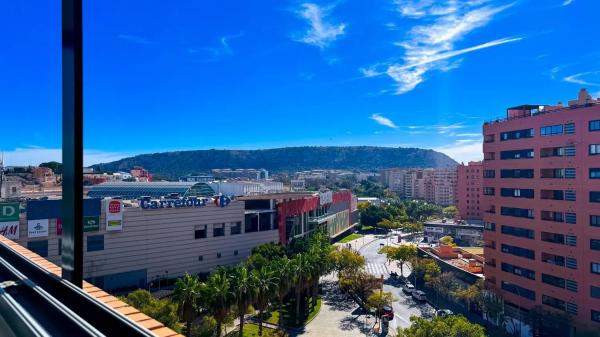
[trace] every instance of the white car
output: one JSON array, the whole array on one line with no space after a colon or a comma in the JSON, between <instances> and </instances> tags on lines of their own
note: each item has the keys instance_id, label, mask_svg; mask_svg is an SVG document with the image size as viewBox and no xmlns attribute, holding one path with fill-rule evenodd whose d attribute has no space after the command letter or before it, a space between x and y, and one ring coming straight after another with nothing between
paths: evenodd
<instances>
[{"instance_id":1,"label":"white car","mask_svg":"<svg viewBox=\"0 0 600 337\"><path fill-rule=\"evenodd\" d=\"M425 301L427 300L425 292L424 292L420 290L416 290L412 292L412 296L415 300L420 301Z\"/></svg>"}]
</instances>

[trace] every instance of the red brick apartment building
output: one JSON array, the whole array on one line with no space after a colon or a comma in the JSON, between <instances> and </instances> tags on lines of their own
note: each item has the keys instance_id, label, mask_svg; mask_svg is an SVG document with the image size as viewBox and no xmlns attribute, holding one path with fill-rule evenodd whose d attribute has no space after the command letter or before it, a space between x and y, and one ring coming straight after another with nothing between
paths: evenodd
<instances>
[{"instance_id":1,"label":"red brick apartment building","mask_svg":"<svg viewBox=\"0 0 600 337\"><path fill-rule=\"evenodd\" d=\"M526 310L538 306L551 311L557 311L570 315L576 327L600 329L600 100L593 99L583 88L577 99L569 102L568 106L523 105L507 109L507 118L486 123L483 127L484 145L482 209L485 229L484 233L486 265L484 271L487 283L501 291L505 301Z\"/></svg>"},{"instance_id":2,"label":"red brick apartment building","mask_svg":"<svg viewBox=\"0 0 600 337\"><path fill-rule=\"evenodd\" d=\"M483 207L480 203L482 192L483 165L481 161L476 162L472 161L465 165L462 162L457 168L456 198L455 203L458 210L457 218L461 220L482 220Z\"/></svg>"}]
</instances>

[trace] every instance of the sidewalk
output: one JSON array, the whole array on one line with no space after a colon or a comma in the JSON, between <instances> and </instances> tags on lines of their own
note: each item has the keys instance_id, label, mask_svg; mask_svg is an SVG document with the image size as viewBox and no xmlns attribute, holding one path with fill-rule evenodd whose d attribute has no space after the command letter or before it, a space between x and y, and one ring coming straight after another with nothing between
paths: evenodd
<instances>
[{"instance_id":1,"label":"sidewalk","mask_svg":"<svg viewBox=\"0 0 600 337\"><path fill-rule=\"evenodd\" d=\"M364 235L363 237L353 240L347 243L342 243L338 242L334 244L335 246L344 248L349 247L353 250L355 251L359 251L364 247L368 246L371 243L378 239L375 235L371 234L367 234L369 235Z\"/></svg>"}]
</instances>

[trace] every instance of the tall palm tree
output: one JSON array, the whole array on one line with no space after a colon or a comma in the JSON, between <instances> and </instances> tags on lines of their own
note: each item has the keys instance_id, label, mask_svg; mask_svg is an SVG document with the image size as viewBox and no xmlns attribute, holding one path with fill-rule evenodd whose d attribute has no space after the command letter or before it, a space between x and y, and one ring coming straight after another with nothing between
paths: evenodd
<instances>
[{"instance_id":1,"label":"tall palm tree","mask_svg":"<svg viewBox=\"0 0 600 337\"><path fill-rule=\"evenodd\" d=\"M328 258L329 254L323 251L322 247L316 247L310 251L309 256L309 260L311 265L310 270L310 287L312 291L312 301L311 301L313 310L316 307L318 298L318 290L320 277L328 272L330 268L330 264Z\"/></svg>"},{"instance_id":2,"label":"tall palm tree","mask_svg":"<svg viewBox=\"0 0 600 337\"><path fill-rule=\"evenodd\" d=\"M232 291L231 284L225 269L219 268L210 275L207 281L208 293L210 294L209 309L217 323L216 330L216 337L221 337L222 325L230 310L233 303L234 295Z\"/></svg>"},{"instance_id":3,"label":"tall palm tree","mask_svg":"<svg viewBox=\"0 0 600 337\"><path fill-rule=\"evenodd\" d=\"M178 279L175 285L175 289L173 295L175 302L178 303L179 309L179 315L186 325L186 336L191 336L191 327L193 322L197 316L197 309L196 302L200 296L202 284L201 283L196 275L191 275L186 273L183 278Z\"/></svg>"},{"instance_id":4,"label":"tall palm tree","mask_svg":"<svg viewBox=\"0 0 600 337\"><path fill-rule=\"evenodd\" d=\"M239 337L243 337L244 325L244 318L249 305L251 304L255 297L254 278L245 265L239 265L230 276L230 280L239 317L240 322L239 329Z\"/></svg>"},{"instance_id":5,"label":"tall palm tree","mask_svg":"<svg viewBox=\"0 0 600 337\"><path fill-rule=\"evenodd\" d=\"M273 291L277 288L277 280L273 271L269 265L265 265L258 270L252 270L255 292L256 290L256 299L255 303L259 313L259 336L262 336L263 326L263 313L268 308L269 302L273 295Z\"/></svg>"},{"instance_id":6,"label":"tall palm tree","mask_svg":"<svg viewBox=\"0 0 600 337\"><path fill-rule=\"evenodd\" d=\"M307 283L310 277L311 265L308 257L306 253L299 253L294 256L293 261L293 267L292 272L294 284L296 299L296 323L300 324L301 315L300 308L300 303L304 290L306 289Z\"/></svg>"},{"instance_id":7,"label":"tall palm tree","mask_svg":"<svg viewBox=\"0 0 600 337\"><path fill-rule=\"evenodd\" d=\"M278 300L279 321L278 323L281 327L283 323L283 302L284 298L290 290L292 282L292 275L291 271L292 267L292 261L284 256L284 257L274 260L271 265L277 282L277 286L275 290Z\"/></svg>"}]
</instances>

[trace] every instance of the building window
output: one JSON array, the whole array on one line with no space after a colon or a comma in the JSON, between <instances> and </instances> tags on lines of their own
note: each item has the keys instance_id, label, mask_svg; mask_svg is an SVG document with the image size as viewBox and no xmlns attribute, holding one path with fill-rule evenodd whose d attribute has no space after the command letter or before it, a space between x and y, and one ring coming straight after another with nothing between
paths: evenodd
<instances>
[{"instance_id":1,"label":"building window","mask_svg":"<svg viewBox=\"0 0 600 337\"><path fill-rule=\"evenodd\" d=\"M576 201L576 192L573 190L565 190L564 193L564 200L569 201Z\"/></svg>"},{"instance_id":2,"label":"building window","mask_svg":"<svg viewBox=\"0 0 600 337\"><path fill-rule=\"evenodd\" d=\"M535 260L535 252L532 250L515 246L504 244L502 244L501 247L502 252L505 253L517 256L522 257L533 260Z\"/></svg>"},{"instance_id":3,"label":"building window","mask_svg":"<svg viewBox=\"0 0 600 337\"><path fill-rule=\"evenodd\" d=\"M483 190L483 194L485 195L489 195L491 196L495 195L495 188L493 187L484 187ZM468 203L468 200L467 201Z\"/></svg>"},{"instance_id":4,"label":"building window","mask_svg":"<svg viewBox=\"0 0 600 337\"><path fill-rule=\"evenodd\" d=\"M591 120L593 121L589 121L589 131L600 131L600 120Z\"/></svg>"},{"instance_id":5,"label":"building window","mask_svg":"<svg viewBox=\"0 0 600 337\"><path fill-rule=\"evenodd\" d=\"M600 322L600 311L592 310L591 311L591 320L596 322Z\"/></svg>"},{"instance_id":6,"label":"building window","mask_svg":"<svg viewBox=\"0 0 600 337\"><path fill-rule=\"evenodd\" d=\"M568 123L564 125L564 133L567 134L574 134L576 129L576 127L574 123Z\"/></svg>"},{"instance_id":7,"label":"building window","mask_svg":"<svg viewBox=\"0 0 600 337\"><path fill-rule=\"evenodd\" d=\"M521 129L523 130L518 130L506 132L502 132L501 135L501 141L513 140L517 139L526 138L533 138L534 136L534 129Z\"/></svg>"},{"instance_id":8,"label":"building window","mask_svg":"<svg viewBox=\"0 0 600 337\"><path fill-rule=\"evenodd\" d=\"M541 232L541 241L552 243L560 244L564 244L565 242L565 235L557 233L543 232Z\"/></svg>"},{"instance_id":9,"label":"building window","mask_svg":"<svg viewBox=\"0 0 600 337\"><path fill-rule=\"evenodd\" d=\"M203 261L203 256L198 256L198 261Z\"/></svg>"},{"instance_id":10,"label":"building window","mask_svg":"<svg viewBox=\"0 0 600 337\"><path fill-rule=\"evenodd\" d=\"M220 252L218 253L217 254L217 258L221 258L222 254Z\"/></svg>"},{"instance_id":11,"label":"building window","mask_svg":"<svg viewBox=\"0 0 600 337\"><path fill-rule=\"evenodd\" d=\"M494 160L495 158L495 153L493 152L485 152L484 155L484 160Z\"/></svg>"},{"instance_id":12,"label":"building window","mask_svg":"<svg viewBox=\"0 0 600 337\"><path fill-rule=\"evenodd\" d=\"M239 254L238 250L234 250L233 255L236 256Z\"/></svg>"},{"instance_id":13,"label":"building window","mask_svg":"<svg viewBox=\"0 0 600 337\"><path fill-rule=\"evenodd\" d=\"M535 280L535 271L510 264L502 262L504 263L501 264L501 268L504 272L511 273L515 275L527 278L533 280Z\"/></svg>"},{"instance_id":14,"label":"building window","mask_svg":"<svg viewBox=\"0 0 600 337\"><path fill-rule=\"evenodd\" d=\"M534 213L533 209L527 209L508 207L501 207L501 215L525 218L534 219Z\"/></svg>"},{"instance_id":15,"label":"building window","mask_svg":"<svg viewBox=\"0 0 600 337\"><path fill-rule=\"evenodd\" d=\"M507 188L502 188L501 191L501 196L504 197L509 197L522 198L533 199L534 197L534 191L533 189L529 189Z\"/></svg>"},{"instance_id":16,"label":"building window","mask_svg":"<svg viewBox=\"0 0 600 337\"><path fill-rule=\"evenodd\" d=\"M590 202L592 202L596 203L600 202L600 191L590 191L589 196Z\"/></svg>"},{"instance_id":17,"label":"building window","mask_svg":"<svg viewBox=\"0 0 600 337\"><path fill-rule=\"evenodd\" d=\"M600 215L590 215L590 225L593 226L600 227Z\"/></svg>"},{"instance_id":18,"label":"building window","mask_svg":"<svg viewBox=\"0 0 600 337\"><path fill-rule=\"evenodd\" d=\"M577 269L577 260L575 258L567 257L565 259L566 263L565 266L570 269Z\"/></svg>"},{"instance_id":19,"label":"building window","mask_svg":"<svg viewBox=\"0 0 600 337\"><path fill-rule=\"evenodd\" d=\"M589 178L592 179L600 179L600 168L590 168L589 171Z\"/></svg>"},{"instance_id":20,"label":"building window","mask_svg":"<svg viewBox=\"0 0 600 337\"><path fill-rule=\"evenodd\" d=\"M27 248L33 252L43 257L48 257L48 242L47 240L43 240L41 241L28 241L27 244Z\"/></svg>"},{"instance_id":21,"label":"building window","mask_svg":"<svg viewBox=\"0 0 600 337\"><path fill-rule=\"evenodd\" d=\"M600 287L592 286L591 287L591 297L600 299Z\"/></svg>"},{"instance_id":22,"label":"building window","mask_svg":"<svg viewBox=\"0 0 600 337\"><path fill-rule=\"evenodd\" d=\"M62 254L62 240L60 237L58 240L58 255L61 256Z\"/></svg>"},{"instance_id":23,"label":"building window","mask_svg":"<svg viewBox=\"0 0 600 337\"><path fill-rule=\"evenodd\" d=\"M600 275L600 263L591 263L591 273L597 274Z\"/></svg>"},{"instance_id":24,"label":"building window","mask_svg":"<svg viewBox=\"0 0 600 337\"><path fill-rule=\"evenodd\" d=\"M91 236L87 236L87 252L100 251L104 250L104 235L89 235Z\"/></svg>"},{"instance_id":25,"label":"building window","mask_svg":"<svg viewBox=\"0 0 600 337\"><path fill-rule=\"evenodd\" d=\"M549 296L545 295L544 295L542 297L542 303L551 307L564 311L566 310L566 305L565 301Z\"/></svg>"},{"instance_id":26,"label":"building window","mask_svg":"<svg viewBox=\"0 0 600 337\"><path fill-rule=\"evenodd\" d=\"M542 220L558 222L564 222L564 216L562 212L545 211L541 211L541 218Z\"/></svg>"},{"instance_id":27,"label":"building window","mask_svg":"<svg viewBox=\"0 0 600 337\"><path fill-rule=\"evenodd\" d=\"M501 288L504 290L533 301L535 301L535 291L510 283L503 281L501 283Z\"/></svg>"},{"instance_id":28,"label":"building window","mask_svg":"<svg viewBox=\"0 0 600 337\"><path fill-rule=\"evenodd\" d=\"M484 229L490 231L495 231L496 227L496 223L484 222Z\"/></svg>"},{"instance_id":29,"label":"building window","mask_svg":"<svg viewBox=\"0 0 600 337\"><path fill-rule=\"evenodd\" d=\"M246 214L245 217L245 228L244 233L257 232L258 230L258 215L256 214Z\"/></svg>"},{"instance_id":30,"label":"building window","mask_svg":"<svg viewBox=\"0 0 600 337\"><path fill-rule=\"evenodd\" d=\"M484 142L486 143L490 143L494 142L494 134L488 134L490 135L485 135L484 138ZM468 170L467 171L468 173Z\"/></svg>"},{"instance_id":31,"label":"building window","mask_svg":"<svg viewBox=\"0 0 600 337\"><path fill-rule=\"evenodd\" d=\"M232 235L236 235L241 234L241 222L235 222L231 227L230 234Z\"/></svg>"},{"instance_id":32,"label":"building window","mask_svg":"<svg viewBox=\"0 0 600 337\"><path fill-rule=\"evenodd\" d=\"M564 148L564 152L565 156L575 156L576 154L576 147L574 146L567 146Z\"/></svg>"},{"instance_id":33,"label":"building window","mask_svg":"<svg viewBox=\"0 0 600 337\"><path fill-rule=\"evenodd\" d=\"M195 239L199 239L206 238L207 236L207 226L205 225L199 225L201 226L196 226L194 233L194 235Z\"/></svg>"},{"instance_id":34,"label":"building window","mask_svg":"<svg viewBox=\"0 0 600 337\"><path fill-rule=\"evenodd\" d=\"M600 239L590 239L590 249L595 250L596 250L600 251Z\"/></svg>"},{"instance_id":35,"label":"building window","mask_svg":"<svg viewBox=\"0 0 600 337\"><path fill-rule=\"evenodd\" d=\"M213 237L217 237L224 236L225 234L225 224L223 223L219 224L214 224L213 227Z\"/></svg>"},{"instance_id":36,"label":"building window","mask_svg":"<svg viewBox=\"0 0 600 337\"><path fill-rule=\"evenodd\" d=\"M541 127L540 130L540 135L543 136L547 136L558 135L563 134L563 126L564 125L560 124L558 125L554 125Z\"/></svg>"},{"instance_id":37,"label":"building window","mask_svg":"<svg viewBox=\"0 0 600 337\"><path fill-rule=\"evenodd\" d=\"M561 266L565 266L565 257L552 254L548 253L542 252L541 257L542 262L554 265Z\"/></svg>"},{"instance_id":38,"label":"building window","mask_svg":"<svg viewBox=\"0 0 600 337\"><path fill-rule=\"evenodd\" d=\"M495 170L484 170L483 175L484 178L495 178Z\"/></svg>"},{"instance_id":39,"label":"building window","mask_svg":"<svg viewBox=\"0 0 600 337\"><path fill-rule=\"evenodd\" d=\"M532 169L502 169L501 172L501 178L517 178L515 179L525 178L527 179L534 178L534 170Z\"/></svg>"},{"instance_id":40,"label":"building window","mask_svg":"<svg viewBox=\"0 0 600 337\"><path fill-rule=\"evenodd\" d=\"M527 159L534 158L534 150L532 149L524 149L520 150L502 151L501 152L501 160L514 159Z\"/></svg>"},{"instance_id":41,"label":"building window","mask_svg":"<svg viewBox=\"0 0 600 337\"><path fill-rule=\"evenodd\" d=\"M565 279L551 275L543 273L542 274L542 282L559 288L565 288Z\"/></svg>"},{"instance_id":42,"label":"building window","mask_svg":"<svg viewBox=\"0 0 600 337\"><path fill-rule=\"evenodd\" d=\"M520 237L531 239L534 239L534 231L529 229L522 228L504 225L503 226L502 224L501 229L502 234L510 235Z\"/></svg>"},{"instance_id":43,"label":"building window","mask_svg":"<svg viewBox=\"0 0 600 337\"><path fill-rule=\"evenodd\" d=\"M589 147L589 155L596 155L600 154L600 144L590 144Z\"/></svg>"}]
</instances>

